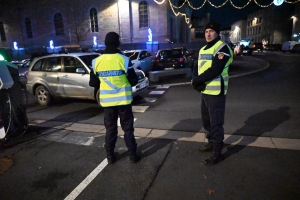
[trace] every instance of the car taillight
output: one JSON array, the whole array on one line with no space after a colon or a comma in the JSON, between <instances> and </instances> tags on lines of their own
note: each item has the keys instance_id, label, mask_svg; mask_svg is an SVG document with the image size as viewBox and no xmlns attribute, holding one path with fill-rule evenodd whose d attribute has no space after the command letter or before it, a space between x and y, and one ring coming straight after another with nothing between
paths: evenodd
<instances>
[{"instance_id":1,"label":"car taillight","mask_svg":"<svg viewBox=\"0 0 300 200\"><path fill-rule=\"evenodd\" d=\"M28 72L28 71L24 73L26 74L24 74L27 79L28 75Z\"/></svg>"},{"instance_id":2,"label":"car taillight","mask_svg":"<svg viewBox=\"0 0 300 200\"><path fill-rule=\"evenodd\" d=\"M185 60L183 56L179 58L179 62L184 62L184 60Z\"/></svg>"}]
</instances>

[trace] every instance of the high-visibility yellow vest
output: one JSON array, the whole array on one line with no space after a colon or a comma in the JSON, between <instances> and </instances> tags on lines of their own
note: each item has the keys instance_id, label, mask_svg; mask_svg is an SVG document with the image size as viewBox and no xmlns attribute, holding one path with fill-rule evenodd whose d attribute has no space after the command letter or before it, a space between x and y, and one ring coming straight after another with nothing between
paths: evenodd
<instances>
[{"instance_id":1,"label":"high-visibility yellow vest","mask_svg":"<svg viewBox=\"0 0 300 200\"><path fill-rule=\"evenodd\" d=\"M133 98L132 95L132 87L129 82L126 75L128 68L129 62L129 58L120 54L116 53L114 54L104 54L100 56L96 59L94 69L94 73L99 76L100 82L100 94L99 92L100 105L103 107L117 106L122 105L126 105L131 104Z\"/></svg>"},{"instance_id":2,"label":"high-visibility yellow vest","mask_svg":"<svg viewBox=\"0 0 300 200\"><path fill-rule=\"evenodd\" d=\"M213 80L205 82L206 86L205 90L201 92L204 94L215 95L219 95L221 91L221 86L222 80L224 83L224 94L228 93L227 92L229 79L228 70L229 65L232 63L233 59L233 55L232 50L228 47L230 51L230 58L226 64L221 74L213 79ZM228 44L224 43L220 40L215 45L208 49L204 50L205 46L201 48L199 52L198 67L198 75L202 74L205 71L212 66L212 62L215 56L222 56L221 54L217 55L220 49L226 45Z\"/></svg>"}]
</instances>

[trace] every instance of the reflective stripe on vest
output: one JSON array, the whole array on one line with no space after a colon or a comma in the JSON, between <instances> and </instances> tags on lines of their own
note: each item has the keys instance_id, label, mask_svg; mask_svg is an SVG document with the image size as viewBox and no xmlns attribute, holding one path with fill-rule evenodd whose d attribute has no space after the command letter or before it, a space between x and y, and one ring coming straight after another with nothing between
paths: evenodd
<instances>
[{"instance_id":1,"label":"reflective stripe on vest","mask_svg":"<svg viewBox=\"0 0 300 200\"><path fill-rule=\"evenodd\" d=\"M224 94L226 94L228 89L229 76L228 75L228 68L229 66L232 62L232 52L229 48L230 52L230 58L226 64L221 74L213 79L213 80L205 82L206 86L206 87L204 91L201 92L205 94L216 95L220 94L221 90L222 80L223 78L224 88ZM203 73L205 71L212 66L212 62L217 53L223 48L226 44L221 41L218 41L215 45L210 48L206 50L204 50L205 46L204 47L200 49L199 53L198 66L198 73L199 75Z\"/></svg>"},{"instance_id":2,"label":"reflective stripe on vest","mask_svg":"<svg viewBox=\"0 0 300 200\"><path fill-rule=\"evenodd\" d=\"M127 78L126 73L128 68L129 60L127 57L117 53L115 54L104 54L97 58L95 64L95 73L99 77L100 81L100 88L99 97L101 106L104 107L123 105L127 105L131 103L133 99L132 94L132 88Z\"/></svg>"}]
</instances>

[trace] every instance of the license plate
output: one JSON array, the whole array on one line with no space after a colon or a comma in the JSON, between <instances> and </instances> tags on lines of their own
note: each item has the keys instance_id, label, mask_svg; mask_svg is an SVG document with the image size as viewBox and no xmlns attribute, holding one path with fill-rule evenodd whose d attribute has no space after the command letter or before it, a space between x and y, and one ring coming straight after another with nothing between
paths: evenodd
<instances>
[{"instance_id":1,"label":"license plate","mask_svg":"<svg viewBox=\"0 0 300 200\"><path fill-rule=\"evenodd\" d=\"M172 67L170 68L165 68L165 70L173 70L175 68Z\"/></svg>"},{"instance_id":2,"label":"license plate","mask_svg":"<svg viewBox=\"0 0 300 200\"><path fill-rule=\"evenodd\" d=\"M136 86L137 91L138 89L142 89L142 88L146 87L147 84L146 83L142 83Z\"/></svg>"}]
</instances>

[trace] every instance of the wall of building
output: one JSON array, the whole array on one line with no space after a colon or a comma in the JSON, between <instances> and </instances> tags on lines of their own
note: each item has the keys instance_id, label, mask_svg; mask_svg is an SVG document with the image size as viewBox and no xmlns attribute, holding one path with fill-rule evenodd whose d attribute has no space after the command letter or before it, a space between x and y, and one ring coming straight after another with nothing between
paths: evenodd
<instances>
[{"instance_id":1,"label":"wall of building","mask_svg":"<svg viewBox=\"0 0 300 200\"><path fill-rule=\"evenodd\" d=\"M247 24L245 23L248 21L244 20L240 20L236 22L231 25L231 28L230 39L233 44L237 44L241 39L246 37L246 28Z\"/></svg>"},{"instance_id":2,"label":"wall of building","mask_svg":"<svg viewBox=\"0 0 300 200\"><path fill-rule=\"evenodd\" d=\"M4 23L6 41L0 41L0 48L13 48L13 42L17 40L19 49L25 47L29 53L34 53L34 51L47 51L49 47L49 41L53 40L55 46L59 46L79 44L83 47L93 47L93 37L97 37L97 45L103 47L105 36L107 32L112 31L119 33L122 43L137 43L148 42L149 28L139 28L139 17L138 6L141 1L137 0L118 1L106 0L99 1L95 0L53 0L49 1L43 0L39 1L33 0L12 0L0 8L0 21ZM186 42L190 41L190 34L188 25L186 24L183 15L175 16L171 9L168 1L164 1L161 5L151 0L145 0L148 5L149 26L152 32L152 41L159 43L164 43L172 38L178 42ZM62 15L64 27L64 34L59 36L56 35L54 23L54 15L59 12ZM98 16L98 22L99 32L90 32L90 8L96 8ZM33 38L28 38L26 30L25 19L30 18L32 34ZM176 5L177 0L172 2Z\"/></svg>"}]
</instances>

